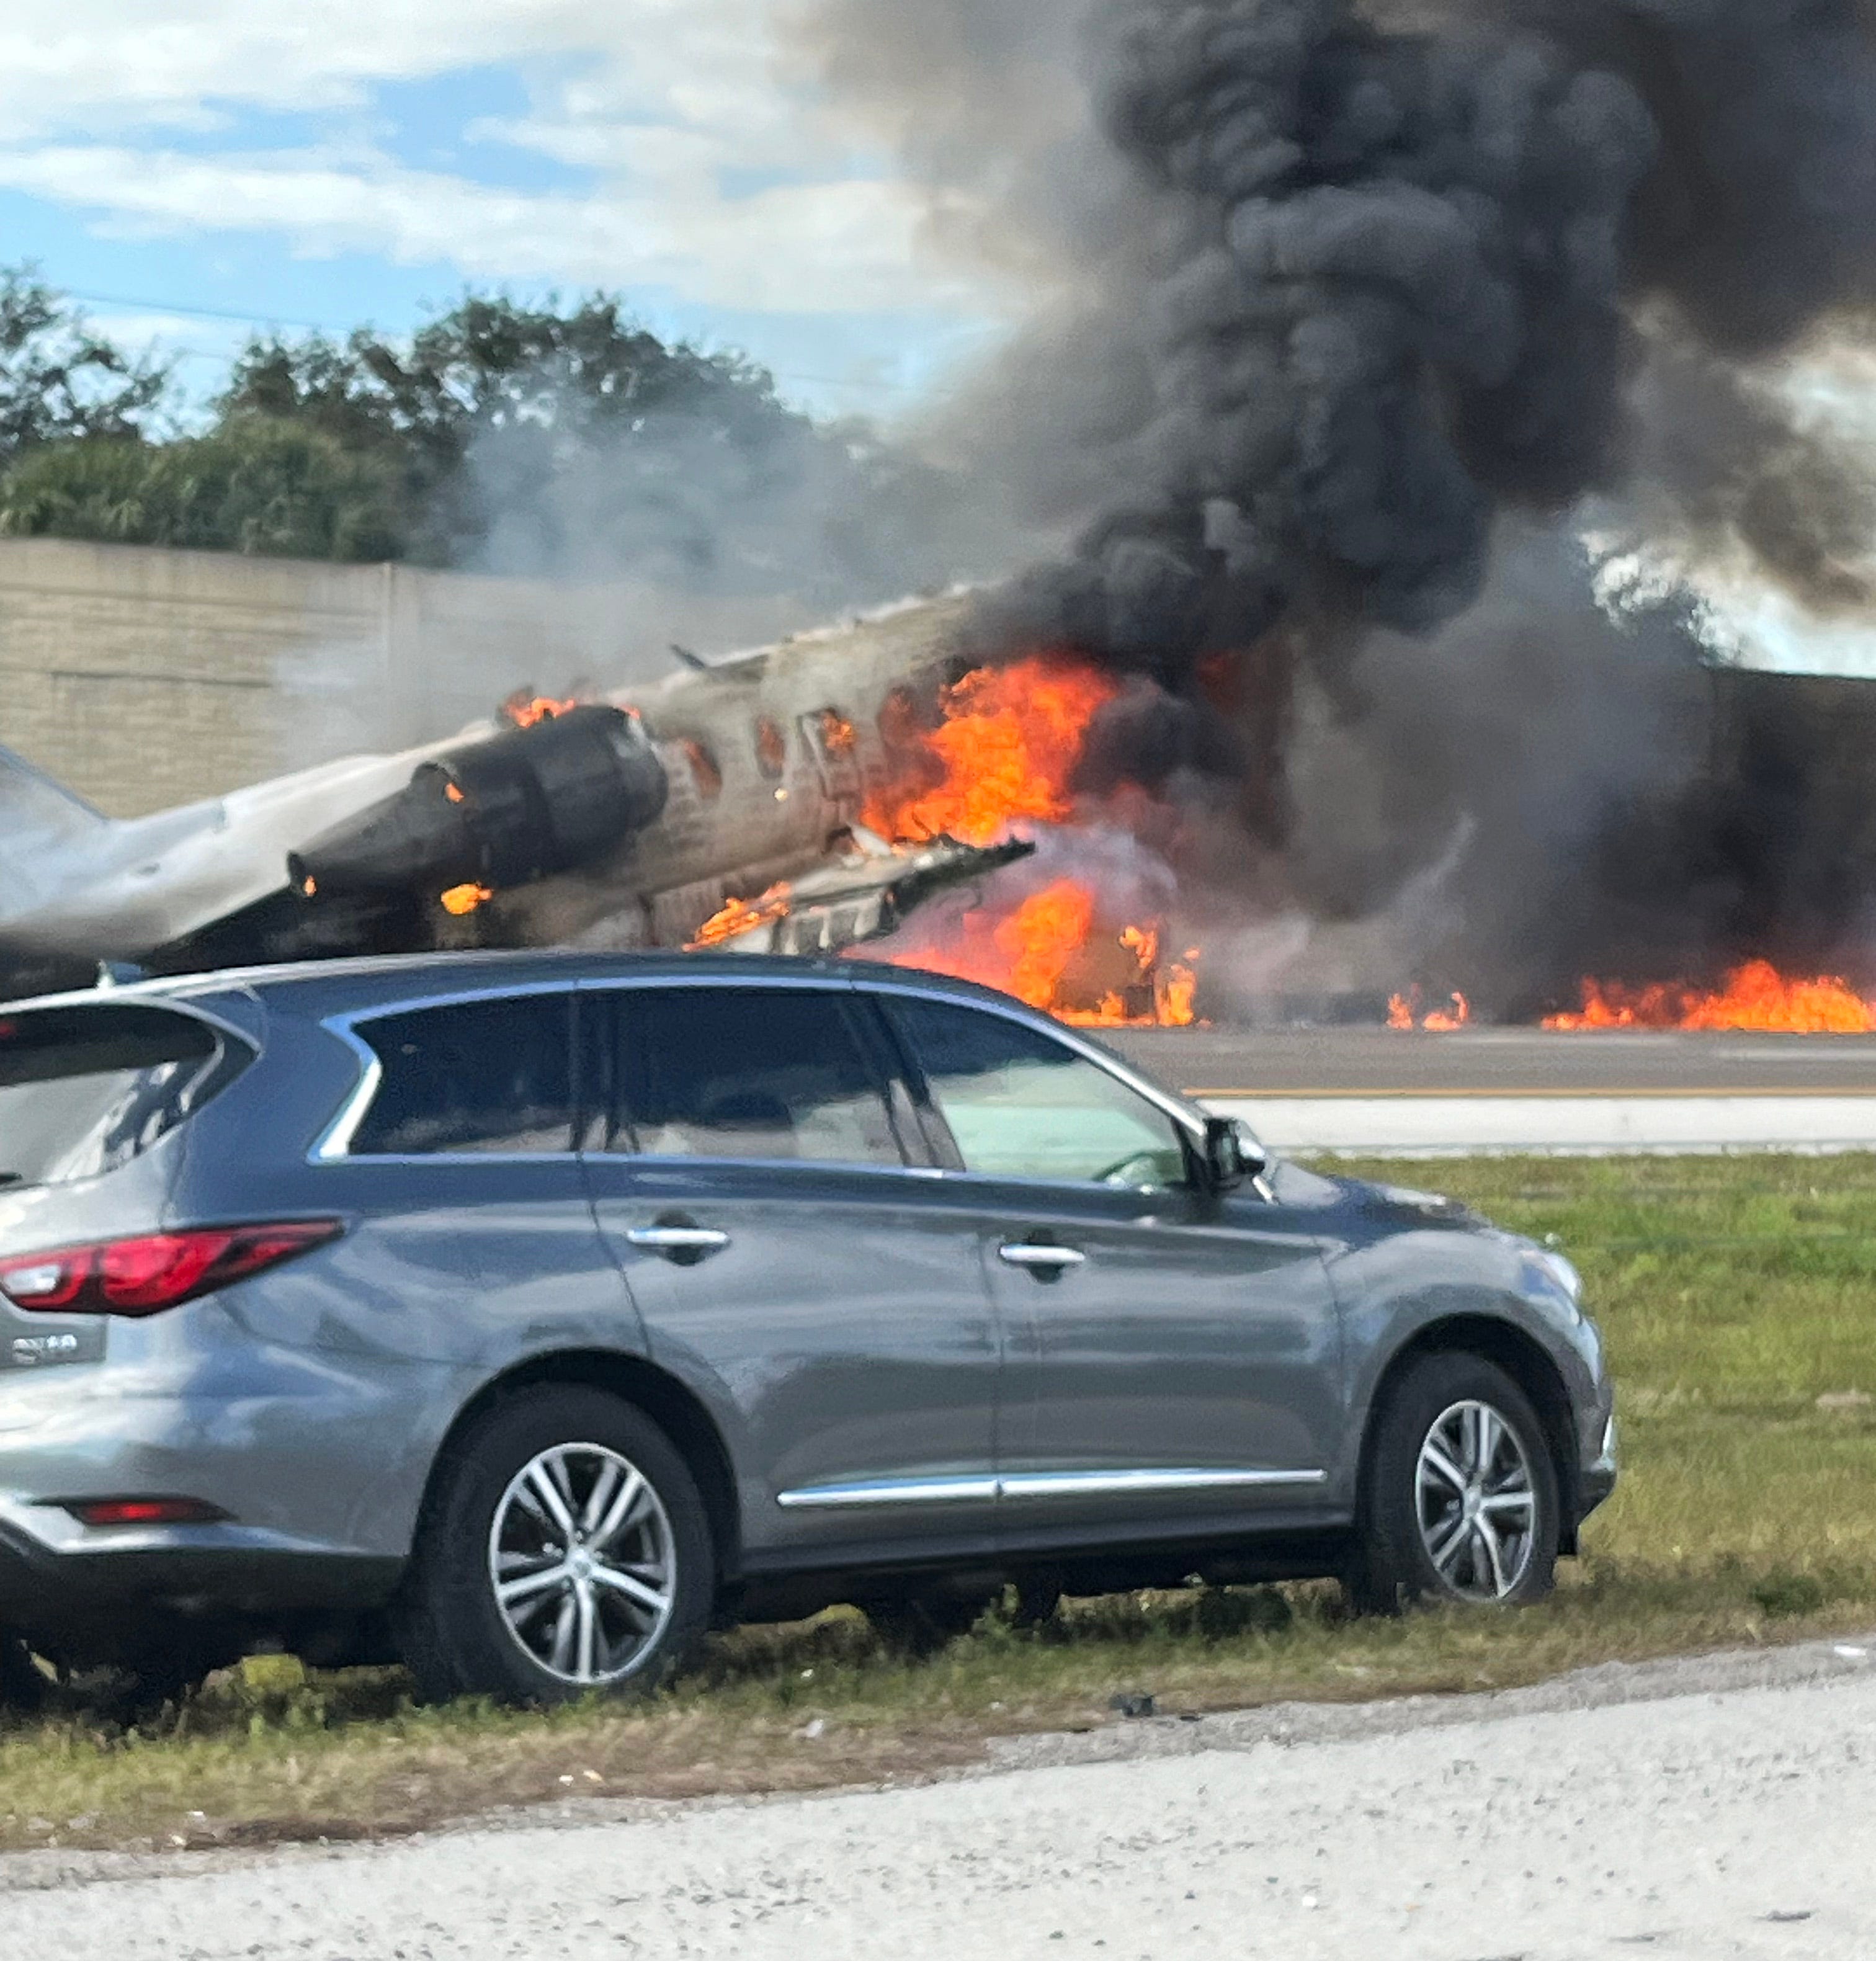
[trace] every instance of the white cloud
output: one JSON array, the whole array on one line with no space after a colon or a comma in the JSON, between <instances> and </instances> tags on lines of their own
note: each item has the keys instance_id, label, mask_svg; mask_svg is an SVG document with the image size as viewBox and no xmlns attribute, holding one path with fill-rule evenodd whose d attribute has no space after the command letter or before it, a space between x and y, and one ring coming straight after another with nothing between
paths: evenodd
<instances>
[{"instance_id":1,"label":"white cloud","mask_svg":"<svg viewBox=\"0 0 1876 1961\"><path fill-rule=\"evenodd\" d=\"M365 251L402 263L446 262L465 277L670 289L682 301L740 310L984 311L988 297L918 252L919 206L905 187L860 174L811 99L780 78L773 0L327 0L299 6L266 0L67 0L59 8L0 24L0 184L73 209L97 231L140 237L270 232L301 255ZM493 139L592 175L592 186L573 192L506 189L407 164L389 153L368 115L375 84L420 81L490 63L514 66L529 89L528 113L469 125L462 141ZM310 147L231 148L254 112L311 112L324 132ZM730 183L783 180L745 197L726 194Z\"/></svg>"},{"instance_id":2,"label":"white cloud","mask_svg":"<svg viewBox=\"0 0 1876 1961\"><path fill-rule=\"evenodd\" d=\"M400 263L449 263L467 277L668 287L703 305L761 311L847 312L969 301L967 291L917 270L912 236L917 218L892 186L863 180L776 187L732 203L678 182L579 196L524 194L380 161L374 167L340 167L311 152L210 158L91 145L0 151L0 185L101 214L100 227L129 238L213 231L278 232L305 256L368 252Z\"/></svg>"}]
</instances>

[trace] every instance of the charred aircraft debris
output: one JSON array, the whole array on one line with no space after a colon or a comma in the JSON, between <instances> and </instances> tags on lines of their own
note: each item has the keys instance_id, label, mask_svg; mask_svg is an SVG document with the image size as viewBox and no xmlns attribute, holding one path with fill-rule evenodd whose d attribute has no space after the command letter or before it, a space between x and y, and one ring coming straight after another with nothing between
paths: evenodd
<instances>
[{"instance_id":1,"label":"charred aircraft debris","mask_svg":"<svg viewBox=\"0 0 1876 1961\"><path fill-rule=\"evenodd\" d=\"M353 757L179 809L127 821L103 818L22 760L0 750L0 996L83 981L111 962L161 972L357 952L563 943L624 949L710 942L801 952L834 952L891 931L933 893L970 882L1030 850L1021 842L972 846L944 836L894 843L870 834L860 819L866 796L892 769L892 732L917 724L959 671L947 630L955 608L939 601L710 665L694 660L665 681L611 699L558 702L522 695L497 719L400 755ZM779 898L737 910L743 894Z\"/></svg>"}]
</instances>

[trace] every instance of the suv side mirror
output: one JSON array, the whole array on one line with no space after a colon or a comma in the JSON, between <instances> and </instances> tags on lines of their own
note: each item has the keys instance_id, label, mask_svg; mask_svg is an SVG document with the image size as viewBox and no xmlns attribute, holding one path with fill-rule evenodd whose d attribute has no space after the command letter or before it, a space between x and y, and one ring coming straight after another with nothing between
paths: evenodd
<instances>
[{"instance_id":1,"label":"suv side mirror","mask_svg":"<svg viewBox=\"0 0 1876 1961\"><path fill-rule=\"evenodd\" d=\"M1236 1188L1247 1181L1262 1178L1268 1167L1268 1159L1259 1148L1250 1142L1234 1119L1215 1115L1207 1118L1204 1140L1204 1156L1208 1185L1213 1191L1220 1192Z\"/></svg>"}]
</instances>

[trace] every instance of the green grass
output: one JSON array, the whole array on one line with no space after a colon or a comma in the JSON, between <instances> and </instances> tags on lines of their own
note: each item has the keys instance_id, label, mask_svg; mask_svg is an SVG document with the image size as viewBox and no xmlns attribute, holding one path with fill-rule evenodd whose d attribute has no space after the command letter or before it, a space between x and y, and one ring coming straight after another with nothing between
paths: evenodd
<instances>
[{"instance_id":1,"label":"green grass","mask_svg":"<svg viewBox=\"0 0 1876 1961\"><path fill-rule=\"evenodd\" d=\"M859 1617L840 1612L793 1628L748 1630L715 1643L695 1676L648 1708L586 1707L541 1717L474 1706L413 1710L394 1672L311 1675L286 1658L259 1659L216 1682L159 1736L122 1735L75 1711L0 1730L0 1846L202 1844L407 1830L499 1806L576 1797L790 1789L926 1773L976 1758L991 1735L1111 1722L1115 1694L1147 1690L1164 1712L1511 1685L1587 1663L1876 1626L1876 1158L1506 1160L1373 1166L1377 1177L1453 1191L1508 1226L1557 1236L1583 1271L1618 1380L1624 1479L1549 1604L1511 1617L1427 1612L1394 1622L1348 1622L1329 1586L1124 1596L1074 1603L1042 1637L1022 1634L993 1618L933 1661L911 1665L882 1653Z\"/></svg>"}]
</instances>

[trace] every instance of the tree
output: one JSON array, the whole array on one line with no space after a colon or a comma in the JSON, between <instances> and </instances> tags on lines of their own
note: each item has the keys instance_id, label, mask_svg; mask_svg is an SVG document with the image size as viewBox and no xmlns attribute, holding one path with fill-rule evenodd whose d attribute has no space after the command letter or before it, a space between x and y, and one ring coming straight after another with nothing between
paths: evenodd
<instances>
[{"instance_id":1,"label":"tree","mask_svg":"<svg viewBox=\"0 0 1876 1961\"><path fill-rule=\"evenodd\" d=\"M35 449L58 442L96 438L135 442L149 416L165 405L171 379L167 365L132 358L92 331L82 314L37 279L30 266L0 269L0 467Z\"/></svg>"},{"instance_id":2,"label":"tree","mask_svg":"<svg viewBox=\"0 0 1876 1961\"><path fill-rule=\"evenodd\" d=\"M618 299L597 294L564 311L471 294L399 343L363 327L341 341L325 335L256 340L235 362L206 433L150 442L140 432L166 397L164 370L129 362L24 273L0 279L0 531L339 559L387 558L523 574L644 579L712 594L780 595L831 607L888 598L958 574L959 541L983 528L958 486L856 425L824 426L781 402L767 372L740 357L667 343L624 315Z\"/></svg>"},{"instance_id":3,"label":"tree","mask_svg":"<svg viewBox=\"0 0 1876 1961\"><path fill-rule=\"evenodd\" d=\"M718 594L782 593L831 607L890 597L957 576L962 557L993 556L996 547L959 485L884 442L863 424L824 426L782 403L767 372L740 356L668 344L625 316L617 298L595 294L566 311L471 294L399 345L362 329L341 344L324 336L255 342L238 362L218 408L226 426L251 416L307 425L395 467L411 518L406 552L421 562L528 574L636 577Z\"/></svg>"}]
</instances>

